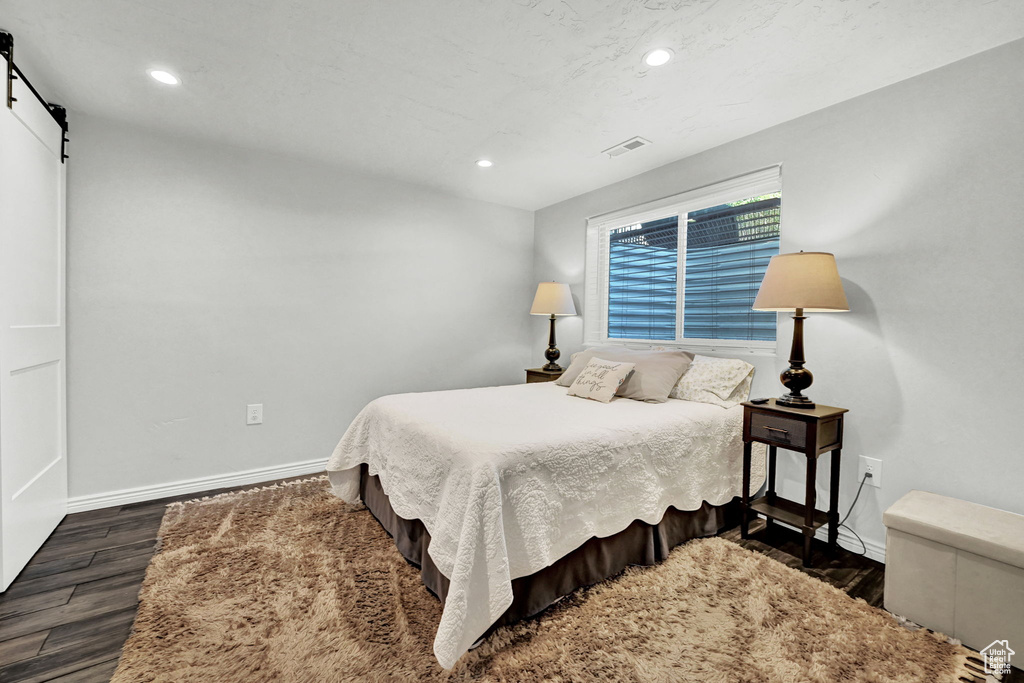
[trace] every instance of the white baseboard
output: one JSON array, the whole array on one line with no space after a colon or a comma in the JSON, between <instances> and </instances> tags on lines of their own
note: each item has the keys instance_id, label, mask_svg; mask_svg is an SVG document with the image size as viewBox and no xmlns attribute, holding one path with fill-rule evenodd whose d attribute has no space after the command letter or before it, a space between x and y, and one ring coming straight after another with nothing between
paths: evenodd
<instances>
[{"instance_id":1,"label":"white baseboard","mask_svg":"<svg viewBox=\"0 0 1024 683\"><path fill-rule=\"evenodd\" d=\"M68 514L192 493L222 488L262 483L273 480L323 472L326 464L326 458L260 468L227 474L185 480L164 484L153 485L70 498L68 504Z\"/></svg>"},{"instance_id":2,"label":"white baseboard","mask_svg":"<svg viewBox=\"0 0 1024 683\"><path fill-rule=\"evenodd\" d=\"M326 458L248 470L221 475L183 480L171 483L147 486L70 498L68 504L68 514L145 501L229 487L250 485L274 480L323 472L326 464ZM869 539L864 539L865 551L855 536L848 529L840 527L838 537L839 545L855 553L865 552L866 556L881 563L885 563L885 545ZM827 530L824 526L816 533L816 538L827 542Z\"/></svg>"},{"instance_id":3,"label":"white baseboard","mask_svg":"<svg viewBox=\"0 0 1024 683\"><path fill-rule=\"evenodd\" d=\"M867 557L883 564L885 563L885 543L880 544L874 540L865 538L863 547L856 537L846 527L840 527L837 540L839 546L856 554L863 554ZM828 538L827 527L821 527L816 531L815 538L827 543ZM777 523L799 532L801 529L777 521Z\"/></svg>"},{"instance_id":4,"label":"white baseboard","mask_svg":"<svg viewBox=\"0 0 1024 683\"><path fill-rule=\"evenodd\" d=\"M861 542L849 530L844 527L840 527L838 534L838 544L842 547L854 553L860 554L862 553L867 557L884 564L885 562L885 547L884 543L880 544L872 539L863 538L864 546L862 547ZM816 538L827 542L827 527L822 527L816 533Z\"/></svg>"}]
</instances>

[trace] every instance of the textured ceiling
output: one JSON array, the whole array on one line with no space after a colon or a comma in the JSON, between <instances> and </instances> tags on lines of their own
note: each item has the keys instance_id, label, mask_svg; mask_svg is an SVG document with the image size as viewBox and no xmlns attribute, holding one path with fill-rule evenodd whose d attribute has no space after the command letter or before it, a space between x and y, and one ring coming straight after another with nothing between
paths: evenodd
<instances>
[{"instance_id":1,"label":"textured ceiling","mask_svg":"<svg viewBox=\"0 0 1024 683\"><path fill-rule=\"evenodd\" d=\"M1024 3L1019 0L649 0L645 1L463 0L0 0L0 26L15 34L16 50L50 82L53 98L70 109L190 136L329 162L358 171L433 186L452 193L534 210L1024 36ZM637 134L654 145L612 160L599 152ZM664 68L644 67L640 57L655 46L671 46L677 57ZM153 67L164 67L183 78L178 88L161 87L145 74ZM494 159L495 167L483 171L473 164L480 157Z\"/></svg>"}]
</instances>

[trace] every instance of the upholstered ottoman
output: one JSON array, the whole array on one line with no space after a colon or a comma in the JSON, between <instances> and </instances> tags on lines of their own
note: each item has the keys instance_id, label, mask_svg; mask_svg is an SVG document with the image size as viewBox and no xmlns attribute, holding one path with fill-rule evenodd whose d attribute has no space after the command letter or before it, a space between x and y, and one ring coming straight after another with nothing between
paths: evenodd
<instances>
[{"instance_id":1,"label":"upholstered ottoman","mask_svg":"<svg viewBox=\"0 0 1024 683\"><path fill-rule=\"evenodd\" d=\"M914 489L893 505L882 515L887 532L884 604L887 610L929 628L957 638L970 647L980 650L997 640L1005 640L1020 652L1024 645L1024 516Z\"/></svg>"}]
</instances>

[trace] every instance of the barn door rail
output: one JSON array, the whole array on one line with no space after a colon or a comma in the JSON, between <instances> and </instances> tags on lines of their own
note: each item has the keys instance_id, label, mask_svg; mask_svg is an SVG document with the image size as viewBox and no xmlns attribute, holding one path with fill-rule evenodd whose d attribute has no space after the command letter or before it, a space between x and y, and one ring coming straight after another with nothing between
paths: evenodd
<instances>
[{"instance_id":1,"label":"barn door rail","mask_svg":"<svg viewBox=\"0 0 1024 683\"><path fill-rule=\"evenodd\" d=\"M17 99L14 95L14 80L21 80L61 128L62 132L61 152L62 162L69 157L65 153L65 147L69 140L67 136L68 132L67 114L66 109L62 106L49 103L44 99L16 65L14 59L14 36L10 33L0 29L0 54L6 58L7 65L6 84L6 106L13 111Z\"/></svg>"}]
</instances>

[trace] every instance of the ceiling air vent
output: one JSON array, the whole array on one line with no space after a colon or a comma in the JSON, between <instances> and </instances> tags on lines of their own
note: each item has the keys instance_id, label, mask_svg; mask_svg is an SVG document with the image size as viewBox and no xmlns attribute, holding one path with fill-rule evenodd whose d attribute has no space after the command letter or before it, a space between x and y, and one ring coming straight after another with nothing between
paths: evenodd
<instances>
[{"instance_id":1,"label":"ceiling air vent","mask_svg":"<svg viewBox=\"0 0 1024 683\"><path fill-rule=\"evenodd\" d=\"M637 136L603 151L602 153L606 154L611 158L627 153L648 145L653 144L648 140Z\"/></svg>"}]
</instances>

